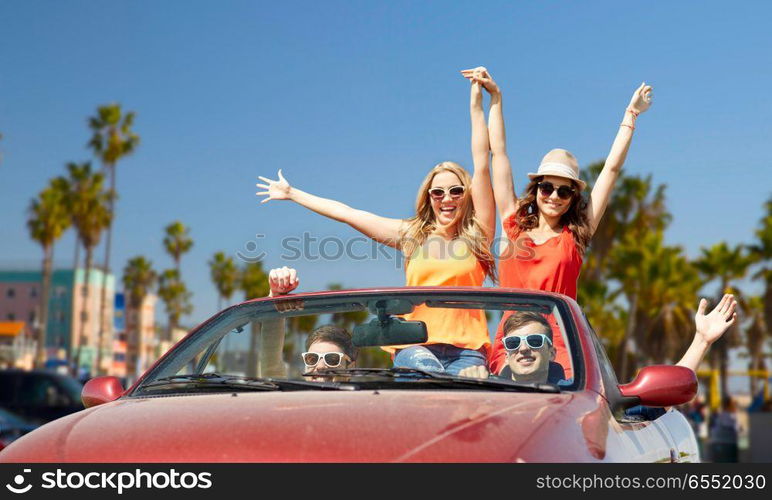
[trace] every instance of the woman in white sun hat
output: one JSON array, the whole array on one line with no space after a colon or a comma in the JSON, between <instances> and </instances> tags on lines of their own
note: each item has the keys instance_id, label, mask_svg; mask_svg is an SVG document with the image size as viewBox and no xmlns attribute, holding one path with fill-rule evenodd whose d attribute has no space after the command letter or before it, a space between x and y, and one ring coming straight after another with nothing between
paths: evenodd
<instances>
[{"instance_id":1,"label":"woman in white sun hat","mask_svg":"<svg viewBox=\"0 0 772 500\"><path fill-rule=\"evenodd\" d=\"M650 108L652 87L643 83L636 89L625 111L616 136L603 168L587 200L581 195L587 184L580 179L578 162L575 156L565 149L553 149L545 155L536 171L528 174L531 181L526 187L520 199L515 194L510 163L507 155L501 91L484 66L462 72L463 76L475 83L481 84L491 95L489 118L489 139L492 156L492 178L495 201L506 237L499 249L499 276L502 287L535 289L561 293L577 299L577 284L584 253L604 213L616 180L624 162L630 145L638 116ZM490 359L491 371L496 374L504 366L506 354L501 343L503 332L499 328Z\"/></svg>"}]
</instances>

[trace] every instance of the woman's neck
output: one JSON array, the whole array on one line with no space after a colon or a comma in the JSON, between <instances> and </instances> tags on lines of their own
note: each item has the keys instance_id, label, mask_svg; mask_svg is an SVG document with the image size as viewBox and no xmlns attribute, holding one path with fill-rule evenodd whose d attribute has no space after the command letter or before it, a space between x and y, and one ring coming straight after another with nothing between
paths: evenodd
<instances>
[{"instance_id":1,"label":"woman's neck","mask_svg":"<svg viewBox=\"0 0 772 500\"><path fill-rule=\"evenodd\" d=\"M560 222L560 217L549 217L544 215L540 213L539 216L538 225L536 229L540 232L545 232L550 230L555 232L559 232L562 230L562 226Z\"/></svg>"},{"instance_id":2,"label":"woman's neck","mask_svg":"<svg viewBox=\"0 0 772 500\"><path fill-rule=\"evenodd\" d=\"M433 232L433 235L439 236L446 240L454 240L457 236L457 224L452 224L454 225L450 225L444 226L438 225Z\"/></svg>"}]
</instances>

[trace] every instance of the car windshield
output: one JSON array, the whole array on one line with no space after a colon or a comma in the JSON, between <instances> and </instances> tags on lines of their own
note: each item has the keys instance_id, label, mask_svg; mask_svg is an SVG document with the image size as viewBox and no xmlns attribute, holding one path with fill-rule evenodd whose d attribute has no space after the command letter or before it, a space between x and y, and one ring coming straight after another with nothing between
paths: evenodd
<instances>
[{"instance_id":1,"label":"car windshield","mask_svg":"<svg viewBox=\"0 0 772 500\"><path fill-rule=\"evenodd\" d=\"M578 389L583 365L579 356L575 327L566 302L550 295L493 291L422 291L406 289L387 293L378 291L338 292L280 297L240 304L219 313L190 334L141 379L130 395L137 396L189 392L293 390L355 390L365 388L497 390L534 390L552 392ZM414 346L428 343L428 349L444 362L464 349L495 372L488 377L449 370L436 370L401 362L405 354L415 352ZM437 348L447 341L452 330L455 346L446 351ZM504 343L496 333L504 337L518 337ZM487 363L498 355L498 363Z\"/></svg>"}]
</instances>

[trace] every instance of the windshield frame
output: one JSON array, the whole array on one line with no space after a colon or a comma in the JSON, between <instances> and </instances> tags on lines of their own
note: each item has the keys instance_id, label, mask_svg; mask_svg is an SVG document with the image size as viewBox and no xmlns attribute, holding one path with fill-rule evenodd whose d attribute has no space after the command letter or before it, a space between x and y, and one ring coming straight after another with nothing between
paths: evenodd
<instances>
[{"instance_id":1,"label":"windshield frame","mask_svg":"<svg viewBox=\"0 0 772 500\"><path fill-rule=\"evenodd\" d=\"M406 287L386 289L345 290L303 294L294 294L273 298L256 299L232 306L216 314L193 330L159 359L126 393L123 397L143 396L141 389L144 385L162 377L174 375L186 364L190 362L191 352L201 353L236 328L252 321L262 321L268 318L282 318L310 314L328 314L325 310L339 313L348 301L351 310L366 310L366 302L378 298L416 299L419 303L427 300L468 301L490 302L491 307L479 307L488 310L506 310L505 304L533 304L557 309L557 317L566 337L573 364L574 377L572 383L561 388L568 391L577 391L585 386L585 364L576 321L569 306L563 297L557 294L533 291L486 288L464 288L444 287L440 288ZM303 310L282 307L282 303L290 303L302 300ZM212 332L218 332L219 338L211 338Z\"/></svg>"}]
</instances>

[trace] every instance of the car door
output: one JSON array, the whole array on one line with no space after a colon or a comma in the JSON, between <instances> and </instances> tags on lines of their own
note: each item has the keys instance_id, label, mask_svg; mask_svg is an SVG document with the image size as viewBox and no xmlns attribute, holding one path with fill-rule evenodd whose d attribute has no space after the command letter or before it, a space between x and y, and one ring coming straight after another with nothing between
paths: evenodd
<instances>
[{"instance_id":1,"label":"car door","mask_svg":"<svg viewBox=\"0 0 772 500\"><path fill-rule=\"evenodd\" d=\"M700 461L699 449L693 429L683 414L679 411L672 409L663 416L653 421L660 426L662 432L669 436L674 448L674 461L687 463Z\"/></svg>"},{"instance_id":2,"label":"car door","mask_svg":"<svg viewBox=\"0 0 772 500\"><path fill-rule=\"evenodd\" d=\"M673 457L678 455L674 440L663 425L657 421L663 417L652 420L646 420L626 414L613 415L613 411L609 418L609 459L613 461L634 462L671 462ZM606 395L618 390L618 383L615 372L602 344L590 325L591 336L601 372Z\"/></svg>"}]
</instances>

